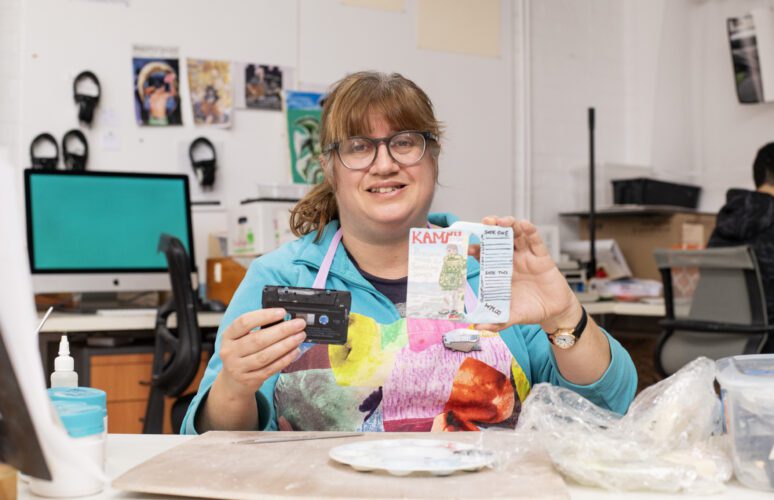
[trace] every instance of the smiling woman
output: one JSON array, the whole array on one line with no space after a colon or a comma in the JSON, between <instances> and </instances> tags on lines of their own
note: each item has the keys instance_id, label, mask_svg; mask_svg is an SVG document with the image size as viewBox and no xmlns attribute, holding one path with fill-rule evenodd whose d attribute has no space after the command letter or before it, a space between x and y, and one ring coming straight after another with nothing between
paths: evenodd
<instances>
[{"instance_id":1,"label":"smiling woman","mask_svg":"<svg viewBox=\"0 0 774 500\"><path fill-rule=\"evenodd\" d=\"M227 309L216 343L216 351L184 421L183 432L192 433L213 429L244 429L387 431L476 430L484 426L514 427L523 401L534 383L547 382L568 387L603 406L621 412L628 407L636 387L635 369L626 351L588 317L556 267L533 224L508 217L487 217L484 224L513 227L514 262L509 323L497 325L464 325L448 321L405 319L410 228L433 226L446 227L455 220L450 214L428 214L438 177L441 129L428 96L413 82L397 74L359 72L336 83L324 102L321 124L323 181L301 200L291 214L291 226L299 239L255 260ZM305 343L305 320L295 319L277 323L286 314L283 309L257 309L265 284L347 290L352 298L346 346ZM477 248L466 258L452 245L442 281L450 287L466 281L472 290L478 290L479 269ZM466 327L481 329L478 350L463 352L445 347L443 334ZM572 343L553 343L556 335L573 338Z\"/></svg>"},{"instance_id":2,"label":"smiling woman","mask_svg":"<svg viewBox=\"0 0 774 500\"><path fill-rule=\"evenodd\" d=\"M388 75L372 72L359 72L351 75L339 82L328 96L323 110L321 139L325 177L294 209L291 216L291 226L298 237L315 231L319 240L327 223L337 218L341 220L345 243L356 238L382 243L392 239L404 241L410 227L421 227L425 224L437 179L440 148L441 124L436 118L429 97L414 83L397 74Z\"/></svg>"}]
</instances>

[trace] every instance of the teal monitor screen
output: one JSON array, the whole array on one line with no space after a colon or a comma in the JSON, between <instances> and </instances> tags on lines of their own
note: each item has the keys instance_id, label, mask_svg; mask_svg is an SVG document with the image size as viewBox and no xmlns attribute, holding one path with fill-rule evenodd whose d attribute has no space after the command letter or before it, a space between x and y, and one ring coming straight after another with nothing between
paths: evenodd
<instances>
[{"instance_id":1,"label":"teal monitor screen","mask_svg":"<svg viewBox=\"0 0 774 500\"><path fill-rule=\"evenodd\" d=\"M194 262L187 175L174 175L26 170L25 176L28 248L33 273L102 272L142 272L167 271L165 255L157 251L160 234L165 233L178 237L185 247L191 260L191 268L195 269Z\"/></svg>"}]
</instances>

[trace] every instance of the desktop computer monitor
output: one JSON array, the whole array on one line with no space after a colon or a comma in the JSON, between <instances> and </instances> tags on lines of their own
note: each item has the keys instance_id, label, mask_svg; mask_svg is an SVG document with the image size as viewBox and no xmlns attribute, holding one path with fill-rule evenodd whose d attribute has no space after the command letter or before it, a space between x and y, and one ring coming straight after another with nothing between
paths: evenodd
<instances>
[{"instance_id":1,"label":"desktop computer monitor","mask_svg":"<svg viewBox=\"0 0 774 500\"><path fill-rule=\"evenodd\" d=\"M157 251L160 234L166 233L179 238L187 250L192 268L195 272L188 177L183 175L124 173L85 171L80 172L31 170L25 170L25 191L28 250L35 293L77 292L159 291L171 289L165 255Z\"/></svg>"}]
</instances>

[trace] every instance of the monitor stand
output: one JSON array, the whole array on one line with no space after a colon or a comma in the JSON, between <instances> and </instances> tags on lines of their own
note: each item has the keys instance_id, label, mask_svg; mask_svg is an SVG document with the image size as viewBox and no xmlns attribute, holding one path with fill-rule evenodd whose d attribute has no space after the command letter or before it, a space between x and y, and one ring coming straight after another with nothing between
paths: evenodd
<instances>
[{"instance_id":1,"label":"monitor stand","mask_svg":"<svg viewBox=\"0 0 774 500\"><path fill-rule=\"evenodd\" d=\"M51 476L28 410L23 398L16 374L5 346L5 341L0 331L0 462L6 462L25 474L41 479L50 480Z\"/></svg>"}]
</instances>

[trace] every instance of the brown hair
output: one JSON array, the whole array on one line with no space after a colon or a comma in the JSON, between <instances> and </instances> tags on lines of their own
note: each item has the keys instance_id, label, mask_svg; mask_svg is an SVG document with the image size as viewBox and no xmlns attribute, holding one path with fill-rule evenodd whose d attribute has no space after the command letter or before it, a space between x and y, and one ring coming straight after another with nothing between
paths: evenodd
<instances>
[{"instance_id":1,"label":"brown hair","mask_svg":"<svg viewBox=\"0 0 774 500\"><path fill-rule=\"evenodd\" d=\"M435 119L432 103L426 93L413 82L396 73L388 74L370 71L352 73L336 83L325 99L322 111L320 141L323 152L330 145L353 136L366 135L370 130L369 116L374 113L381 115L394 130L410 130L427 131L440 138L442 130L441 123ZM333 171L332 152L327 152L320 161L326 164L323 181L314 187L291 211L290 226L293 234L299 237L318 230L315 241L319 241L326 225L338 216L338 209L335 198L335 180ZM438 156L440 147L437 141L430 141L429 150L434 157Z\"/></svg>"}]
</instances>

